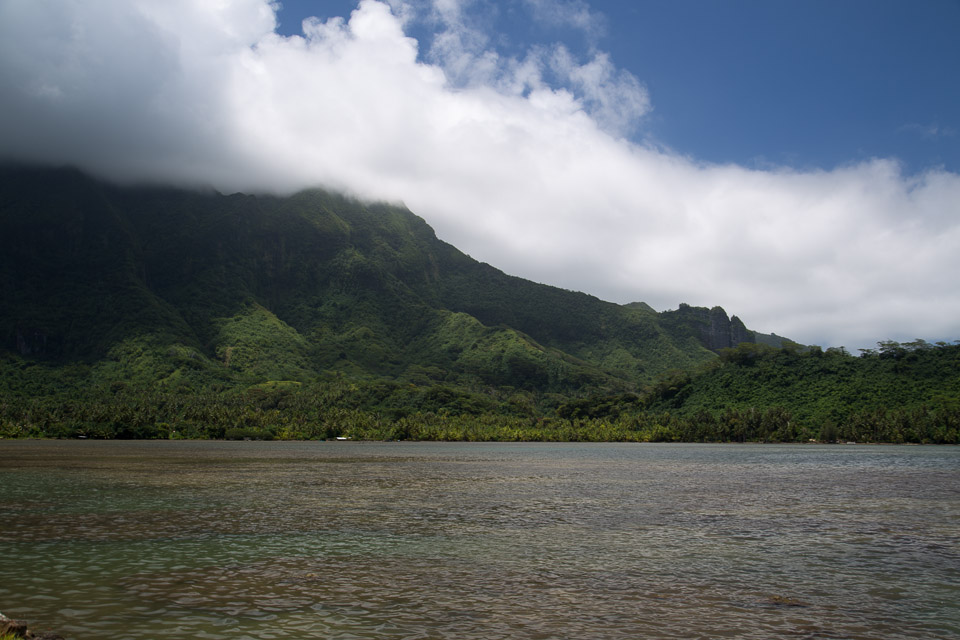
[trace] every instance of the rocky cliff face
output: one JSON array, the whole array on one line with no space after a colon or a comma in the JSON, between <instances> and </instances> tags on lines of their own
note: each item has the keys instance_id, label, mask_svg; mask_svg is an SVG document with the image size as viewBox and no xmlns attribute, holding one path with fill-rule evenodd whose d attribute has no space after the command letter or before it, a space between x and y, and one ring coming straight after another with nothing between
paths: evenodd
<instances>
[{"instance_id":1,"label":"rocky cliff face","mask_svg":"<svg viewBox=\"0 0 960 640\"><path fill-rule=\"evenodd\" d=\"M755 342L754 333L746 328L744 324L737 316L729 317L723 308L718 306L708 309L704 307L693 307L687 304L681 304L676 311L667 311L662 313L661 317L674 324L681 330L693 331L696 338L707 348L713 351L725 348L734 347L744 342Z\"/></svg>"},{"instance_id":2,"label":"rocky cliff face","mask_svg":"<svg viewBox=\"0 0 960 640\"><path fill-rule=\"evenodd\" d=\"M707 317L702 320L701 341L707 348L714 351L724 348L734 347L743 342L753 342L753 336L738 317L729 318L723 308L717 306L707 311Z\"/></svg>"},{"instance_id":3,"label":"rocky cliff face","mask_svg":"<svg viewBox=\"0 0 960 640\"><path fill-rule=\"evenodd\" d=\"M743 342L755 342L755 334L747 329L743 322L735 315L730 318L729 330L728 334L730 339L730 346L733 347L738 345Z\"/></svg>"},{"instance_id":4,"label":"rocky cliff face","mask_svg":"<svg viewBox=\"0 0 960 640\"><path fill-rule=\"evenodd\" d=\"M39 356L50 355L57 352L55 341L50 338L44 331L37 329L32 329L28 330L16 330L16 351L21 355L27 356L32 355Z\"/></svg>"}]
</instances>

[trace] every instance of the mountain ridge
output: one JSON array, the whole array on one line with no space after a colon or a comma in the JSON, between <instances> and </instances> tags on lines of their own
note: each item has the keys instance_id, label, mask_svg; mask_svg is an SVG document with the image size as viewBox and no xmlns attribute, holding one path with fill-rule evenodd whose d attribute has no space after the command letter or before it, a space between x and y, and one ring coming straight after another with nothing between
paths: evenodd
<instances>
[{"instance_id":1,"label":"mountain ridge","mask_svg":"<svg viewBox=\"0 0 960 640\"><path fill-rule=\"evenodd\" d=\"M1 174L3 256L0 260L0 292L9 303L0 317L0 346L10 354L53 362L83 361L99 367L105 384L113 374L150 384L170 377L134 367L137 358L166 361L162 369L205 371L213 380L231 376L252 384L274 379L304 380L327 371L402 379L418 377L570 393L586 389L633 390L667 370L692 367L712 359L717 350L757 338L737 319L716 306L712 311L683 305L675 312L656 313L646 305L617 305L586 294L527 281L475 260L439 239L427 223L404 207L363 201L315 188L286 197L193 191L164 187L119 187L72 170L7 166ZM181 353L192 353L193 364L181 362Z\"/></svg>"}]
</instances>

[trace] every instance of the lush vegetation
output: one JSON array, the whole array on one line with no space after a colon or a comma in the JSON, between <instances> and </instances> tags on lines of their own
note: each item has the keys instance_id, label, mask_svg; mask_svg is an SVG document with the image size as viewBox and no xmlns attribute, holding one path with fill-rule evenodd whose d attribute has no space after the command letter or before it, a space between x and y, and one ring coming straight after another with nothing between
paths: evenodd
<instances>
[{"instance_id":1,"label":"lush vegetation","mask_svg":"<svg viewBox=\"0 0 960 640\"><path fill-rule=\"evenodd\" d=\"M688 307L659 314L643 303L621 305L511 277L442 243L424 222L402 207L367 204L318 190L283 198L107 186L71 170L46 171L10 167L0 170L0 406L0 437L203 438L333 438L498 440L777 441L830 440L956 442L957 355L955 346L886 343L858 358L839 350L804 349L779 337L758 335L722 309Z\"/></svg>"},{"instance_id":2,"label":"lush vegetation","mask_svg":"<svg viewBox=\"0 0 960 640\"><path fill-rule=\"evenodd\" d=\"M960 443L960 345L944 345L852 356L840 350L805 350L744 345L723 352L719 360L697 373L674 371L639 393L594 394L577 397L502 387L465 387L441 383L417 384L386 379L353 379L334 373L309 383L290 381L197 391L145 387L116 382L101 388L42 395L6 392L0 395L0 437L304 439L356 438L364 439L596 441L789 442L826 441Z\"/></svg>"},{"instance_id":3,"label":"lush vegetation","mask_svg":"<svg viewBox=\"0 0 960 640\"><path fill-rule=\"evenodd\" d=\"M722 433L726 424L736 424L730 413L748 416L753 427L746 439L801 440L807 437L833 441L960 443L960 345L917 341L902 344L892 341L880 342L877 350L865 350L856 358L841 348L823 350L789 345L779 349L749 343L721 351L719 360L696 372L675 372L659 381L646 398L645 407L651 411L672 411Z\"/></svg>"}]
</instances>

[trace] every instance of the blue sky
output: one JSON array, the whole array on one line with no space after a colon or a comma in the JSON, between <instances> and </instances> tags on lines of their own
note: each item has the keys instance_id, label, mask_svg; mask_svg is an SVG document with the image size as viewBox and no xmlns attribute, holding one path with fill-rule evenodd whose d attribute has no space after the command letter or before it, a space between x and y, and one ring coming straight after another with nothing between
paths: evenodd
<instances>
[{"instance_id":1,"label":"blue sky","mask_svg":"<svg viewBox=\"0 0 960 640\"><path fill-rule=\"evenodd\" d=\"M333 1L209 0L0 0L0 160L74 166L115 182L169 184L231 192L287 194L316 185L370 200L403 203L429 223L443 240L507 273L620 303L645 301L659 311L687 304L723 307L757 330L823 346L870 347L880 340L960 339L960 81L960 4L955 0L668 0L620 2L605 0L389 0Z\"/></svg>"},{"instance_id":2,"label":"blue sky","mask_svg":"<svg viewBox=\"0 0 960 640\"><path fill-rule=\"evenodd\" d=\"M960 2L953 0L649 0L572 2L587 9L596 23L596 32L536 20L529 6L521 0L470 4L470 11L489 33L497 50L514 56L534 44L565 43L576 55L587 56L592 48L608 52L614 64L632 73L648 89L653 109L633 135L634 140L654 142L706 162L752 166L785 165L801 168L831 168L876 157L897 158L910 174L937 165L952 171L960 170L960 81ZM347 0L284 0L278 15L280 33L299 34L303 18L349 16L357 2ZM431 25L425 20L410 25L408 33L418 39L422 56L432 43Z\"/></svg>"}]
</instances>

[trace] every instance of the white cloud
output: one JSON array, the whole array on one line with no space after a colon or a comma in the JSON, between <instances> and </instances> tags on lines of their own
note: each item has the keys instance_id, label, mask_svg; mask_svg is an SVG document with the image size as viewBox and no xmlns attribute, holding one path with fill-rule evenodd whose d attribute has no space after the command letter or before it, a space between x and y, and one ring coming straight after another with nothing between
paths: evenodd
<instances>
[{"instance_id":1,"label":"white cloud","mask_svg":"<svg viewBox=\"0 0 960 640\"><path fill-rule=\"evenodd\" d=\"M926 140L936 140L944 138L951 138L957 136L957 130L948 126L943 126L937 123L933 123L924 125L916 123L910 123L900 127L899 131L916 135Z\"/></svg>"},{"instance_id":2,"label":"white cloud","mask_svg":"<svg viewBox=\"0 0 960 640\"><path fill-rule=\"evenodd\" d=\"M605 53L599 52L586 64L578 64L564 46L556 46L551 59L551 68L562 79L577 89L586 108L602 128L611 133L629 132L650 109L650 101L646 90L632 74L616 68Z\"/></svg>"},{"instance_id":3,"label":"white cloud","mask_svg":"<svg viewBox=\"0 0 960 640\"><path fill-rule=\"evenodd\" d=\"M582 31L592 43L607 31L604 17L592 11L587 3L581 0L524 0L525 4L531 9L535 20L553 26L570 27Z\"/></svg>"},{"instance_id":4,"label":"white cloud","mask_svg":"<svg viewBox=\"0 0 960 640\"><path fill-rule=\"evenodd\" d=\"M377 199L402 200L459 248L510 273L623 302L642 299L661 309L679 304L722 305L754 328L824 345L871 346L876 339L960 338L960 250L960 175L937 170L905 177L896 162L880 159L828 171L754 170L732 165L708 165L619 138L651 108L644 87L600 52L581 62L560 46L531 50L521 59L503 59L464 18L458 2L436 3L442 33L453 34L431 57L418 56L418 43L404 34L408 5L364 0L348 20L308 21L303 37L278 37L272 6L263 0L220 2L101 0L68 3L45 0L0 0L0 156L48 162L67 162L119 180L163 180L186 184L211 184L221 190L290 191L319 183Z\"/></svg>"}]
</instances>

